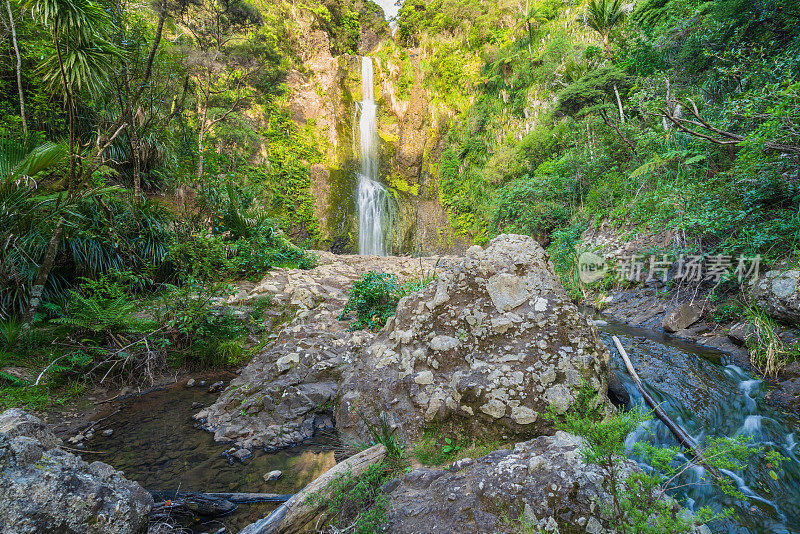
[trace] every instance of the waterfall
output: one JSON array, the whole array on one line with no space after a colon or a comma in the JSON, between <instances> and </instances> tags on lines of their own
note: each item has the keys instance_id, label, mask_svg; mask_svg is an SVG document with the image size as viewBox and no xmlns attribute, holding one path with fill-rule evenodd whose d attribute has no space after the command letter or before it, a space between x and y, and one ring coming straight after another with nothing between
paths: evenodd
<instances>
[{"instance_id":1,"label":"waterfall","mask_svg":"<svg viewBox=\"0 0 800 534\"><path fill-rule=\"evenodd\" d=\"M361 65L363 99L359 104L360 113L358 122L360 145L361 169L358 174L357 201L359 228L359 254L387 255L387 248L385 238L390 223L389 202L389 193L378 180L378 141L376 121L376 106L374 98L373 79L373 64L371 58L364 56Z\"/></svg>"}]
</instances>

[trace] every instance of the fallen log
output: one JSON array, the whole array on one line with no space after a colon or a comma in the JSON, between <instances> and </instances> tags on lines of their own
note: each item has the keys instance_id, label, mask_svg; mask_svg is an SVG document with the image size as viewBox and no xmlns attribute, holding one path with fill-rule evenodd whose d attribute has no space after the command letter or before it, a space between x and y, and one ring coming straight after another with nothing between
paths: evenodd
<instances>
[{"instance_id":1,"label":"fallen log","mask_svg":"<svg viewBox=\"0 0 800 534\"><path fill-rule=\"evenodd\" d=\"M661 407L644 388L643 384L634 367L628 355L617 336L612 336L613 341L621 356L624 362L628 372L648 406L650 406L657 417L665 424L682 446L688 450L695 458L696 461L704 466L719 480L722 476L719 471L708 463L703 454L697 447L696 441L679 425L672 420Z\"/></svg>"},{"instance_id":2,"label":"fallen log","mask_svg":"<svg viewBox=\"0 0 800 534\"><path fill-rule=\"evenodd\" d=\"M217 517L227 515L237 509L239 505L227 500L207 497L202 494L189 494L187 492L183 495L179 495L174 498L170 498L162 500L157 500L152 509L150 515L151 519L163 516L189 516L200 515L208 517Z\"/></svg>"},{"instance_id":3,"label":"fallen log","mask_svg":"<svg viewBox=\"0 0 800 534\"><path fill-rule=\"evenodd\" d=\"M386 454L386 449L383 445L378 444L341 462L313 481L266 517L245 527L238 534L294 534L299 532L311 521L324 510L324 503L313 502L308 498L322 490L331 482L341 476L348 475L355 477L362 475L370 466L382 460Z\"/></svg>"},{"instance_id":4,"label":"fallen log","mask_svg":"<svg viewBox=\"0 0 800 534\"><path fill-rule=\"evenodd\" d=\"M215 499L224 500L235 503L285 502L291 498L293 494L252 493L207 493L169 490L171 491L152 491L150 492L156 502L171 500L179 500L184 497L196 497L200 496L211 500Z\"/></svg>"}]
</instances>

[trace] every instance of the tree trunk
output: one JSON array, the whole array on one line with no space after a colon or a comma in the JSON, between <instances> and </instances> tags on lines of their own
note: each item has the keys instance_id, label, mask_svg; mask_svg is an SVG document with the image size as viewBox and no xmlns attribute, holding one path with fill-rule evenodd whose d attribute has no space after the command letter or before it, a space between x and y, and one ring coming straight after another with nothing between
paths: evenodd
<instances>
[{"instance_id":1,"label":"tree trunk","mask_svg":"<svg viewBox=\"0 0 800 534\"><path fill-rule=\"evenodd\" d=\"M138 203L141 193L141 160L140 145L137 128L135 123L131 123L130 129L131 137L130 135L131 156L133 160L133 174L134 196L134 204Z\"/></svg>"},{"instance_id":2,"label":"tree trunk","mask_svg":"<svg viewBox=\"0 0 800 534\"><path fill-rule=\"evenodd\" d=\"M74 186L76 168L75 141L75 128L74 105L72 95L66 75L63 59L60 48L60 41L57 29L53 29L53 40L56 50L63 87L65 95L69 121L69 152L70 166L68 184L68 190L71 191Z\"/></svg>"},{"instance_id":3,"label":"tree trunk","mask_svg":"<svg viewBox=\"0 0 800 534\"><path fill-rule=\"evenodd\" d=\"M622 104L621 100L617 86L617 84L614 84L613 89L614 87L614 92L616 96L620 118L621 123L624 124L625 122L625 118Z\"/></svg>"},{"instance_id":4,"label":"tree trunk","mask_svg":"<svg viewBox=\"0 0 800 534\"><path fill-rule=\"evenodd\" d=\"M41 297L43 290L53 266L63 231L64 219L60 218L52 234L45 253L43 260L36 278L32 287L28 306L23 316L23 324L25 328L29 328L33 321L41 301Z\"/></svg>"},{"instance_id":5,"label":"tree trunk","mask_svg":"<svg viewBox=\"0 0 800 534\"><path fill-rule=\"evenodd\" d=\"M262 519L245 527L238 534L294 534L302 531L305 526L324 510L325 504L308 498L313 495L324 490L329 483L346 474L355 478L359 477L372 465L381 461L386 456L386 449L384 445L378 444L343 461L316 479L269 515Z\"/></svg>"},{"instance_id":6,"label":"tree trunk","mask_svg":"<svg viewBox=\"0 0 800 534\"><path fill-rule=\"evenodd\" d=\"M203 143L204 141L205 109L204 111L203 118L201 122L198 140L198 157L197 176L198 180L202 179L203 174L204 170L204 147Z\"/></svg>"},{"instance_id":7,"label":"tree trunk","mask_svg":"<svg viewBox=\"0 0 800 534\"><path fill-rule=\"evenodd\" d=\"M20 106L20 114L22 123L23 133L26 138L28 133L25 106L24 95L21 76L21 57L18 46L16 34L16 30L10 3L10 0L6 0L6 4L11 31L13 48L14 48L16 59L16 75Z\"/></svg>"},{"instance_id":8,"label":"tree trunk","mask_svg":"<svg viewBox=\"0 0 800 534\"><path fill-rule=\"evenodd\" d=\"M644 389L643 384L619 339L615 336L611 337L622 358L630 375L646 403L650 406L657 417L664 423L679 442L684 447L693 455L697 463L704 465L717 479L721 479L721 474L715 467L710 465L704 456L701 450L697 449L697 444L693 438L687 434L683 428L672 420L655 400Z\"/></svg>"},{"instance_id":9,"label":"tree trunk","mask_svg":"<svg viewBox=\"0 0 800 534\"><path fill-rule=\"evenodd\" d=\"M201 180L204 172L204 139L206 132L208 107L210 96L210 88L209 90L204 92L204 99L202 105L201 119L200 121L198 139L198 157L197 176L198 180ZM210 79L208 81L210 87Z\"/></svg>"}]
</instances>

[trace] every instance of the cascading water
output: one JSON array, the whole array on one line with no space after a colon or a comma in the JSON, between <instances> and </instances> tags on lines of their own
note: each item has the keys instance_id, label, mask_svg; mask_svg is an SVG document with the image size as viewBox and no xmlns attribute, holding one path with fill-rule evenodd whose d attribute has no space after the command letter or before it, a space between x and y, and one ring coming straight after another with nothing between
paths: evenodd
<instances>
[{"instance_id":1,"label":"cascading water","mask_svg":"<svg viewBox=\"0 0 800 534\"><path fill-rule=\"evenodd\" d=\"M662 338L648 330L622 325L601 315L606 325L601 327L601 337L612 353L611 365L629 393L632 403L644 406L644 400L626 372L610 338L612 334L619 336L643 380L648 391L665 412L701 444L710 436L749 438L749 445L780 453L787 460L777 469L758 454L740 469L722 471L747 499L739 500L726 495L710 483L703 467L695 466L678 477L669 493L695 512L705 505L718 513L728 507L734 509L735 517L712 522L709 526L714 533L744 534L792 534L800 532L800 459L796 449L797 418L771 409L763 403L765 389L763 382L748 375L735 365L719 365L707 359L727 361L723 354L696 346ZM626 442L630 456L645 469L650 469L633 451L634 442L648 442L658 446L676 446L676 440L660 421L652 420L644 423L629 436ZM686 461L686 457L678 456L677 465Z\"/></svg>"},{"instance_id":2,"label":"cascading water","mask_svg":"<svg viewBox=\"0 0 800 534\"><path fill-rule=\"evenodd\" d=\"M361 65L363 99L359 105L360 112L358 122L360 145L361 169L358 175L357 198L359 229L359 254L386 255L388 251L385 238L391 222L388 191L378 180L378 148L376 118L376 106L373 87L373 64L371 58L364 56Z\"/></svg>"}]
</instances>

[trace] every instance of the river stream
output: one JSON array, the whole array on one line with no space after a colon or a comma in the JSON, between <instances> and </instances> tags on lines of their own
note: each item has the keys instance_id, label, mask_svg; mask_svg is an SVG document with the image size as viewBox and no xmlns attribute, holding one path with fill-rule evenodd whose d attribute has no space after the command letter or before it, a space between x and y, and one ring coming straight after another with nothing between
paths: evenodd
<instances>
[{"instance_id":1,"label":"river stream","mask_svg":"<svg viewBox=\"0 0 800 534\"><path fill-rule=\"evenodd\" d=\"M642 405L644 400L625 370L624 363L614 347L611 336L617 335L628 353L648 392L663 407L667 414L700 443L710 437L750 436L748 445L776 451L789 459L778 469L755 456L746 468L739 471L724 471L741 493L749 497L746 501L730 498L710 484L701 480L705 474L702 467L692 467L673 484L682 488L672 492L691 511L706 506L718 512L729 507L734 509L735 518L712 522L709 526L714 533L765 534L800 533L800 463L796 446L800 425L796 414L786 414L770 408L762 401L767 385L729 362L724 353L692 343L684 342L652 330L631 327L617 323L607 317L597 316L609 324L600 326L601 336L612 354L612 366L630 395L632 402ZM675 446L679 444L663 423L655 419L644 424L630 435L627 441L629 452L636 441L648 441L656 445ZM640 463L645 470L650 467Z\"/></svg>"},{"instance_id":2,"label":"river stream","mask_svg":"<svg viewBox=\"0 0 800 534\"><path fill-rule=\"evenodd\" d=\"M612 365L635 403L644 403L614 347L610 337L617 334L650 393L668 414L701 443L709 436L751 436L751 445L777 451L789 459L779 470L757 458L744 470L726 472L748 501L732 499L702 480L703 468L691 468L675 485L683 486L672 494L693 511L707 505L716 511L732 506L737 517L709 524L713 532L745 534L800 533L800 463L796 446L799 426L797 416L772 410L763 401L766 385L728 362L725 354L649 330L625 326L598 315L609 324L601 325L601 337L612 353ZM212 492L294 493L335 464L332 436L322 437L313 442L274 453L259 451L244 463L232 462L225 456L226 446L215 443L211 434L195 427L190 415L216 398L202 387L177 386L118 403L119 412L98 424L94 437L87 444L88 449L102 454L84 454L85 459L105 461L151 490L182 490ZM224 526L233 532L268 513L275 504L243 504L231 515L191 526L194 532L213 532ZM628 438L629 450L636 441L649 441L658 445L678 445L663 423L655 419L644 424ZM276 481L264 481L263 474L280 469L284 476ZM114 432L108 437L102 432L109 429Z\"/></svg>"},{"instance_id":3,"label":"river stream","mask_svg":"<svg viewBox=\"0 0 800 534\"><path fill-rule=\"evenodd\" d=\"M192 403L211 404L218 395L207 393L207 387L196 386L191 388L179 385L118 403L119 412L97 424L93 438L87 442L87 449L103 454L83 453L86 461L100 460L124 472L126 477L136 481L149 490L171 490L213 492L295 493L335 464L332 435L320 436L310 443L272 453L258 451L243 463L230 461L225 454L228 447L214 442L212 434L196 427L191 415L201 409ZM258 504L241 504L231 515L189 525L194 532L215 532L224 526L230 532L234 532L266 515L277 504L262 503ZM273 470L282 470L283 476L276 481L266 481L263 476ZM114 431L110 436L103 435L104 430Z\"/></svg>"}]
</instances>

